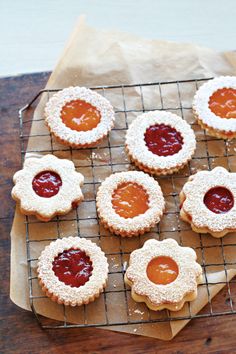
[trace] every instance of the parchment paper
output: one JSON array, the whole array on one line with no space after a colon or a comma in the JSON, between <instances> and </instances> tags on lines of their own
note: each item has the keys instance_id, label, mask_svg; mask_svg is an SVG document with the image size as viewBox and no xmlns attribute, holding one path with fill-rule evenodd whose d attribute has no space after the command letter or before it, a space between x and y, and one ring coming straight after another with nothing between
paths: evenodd
<instances>
[{"instance_id":1,"label":"parchment paper","mask_svg":"<svg viewBox=\"0 0 236 354\"><path fill-rule=\"evenodd\" d=\"M61 88L73 85L95 86L104 85L202 78L223 74L233 74L232 56L228 53L232 64L221 54L192 44L182 44L156 40L147 40L128 34L115 31L98 31L86 25L84 18L81 18L70 38L59 61L48 82L47 88ZM79 207L77 212L82 220L77 226L74 211L63 217L59 227L60 238L79 234L96 242L108 253L119 251L120 247L125 251L129 252L142 245L147 238L158 237L156 233L151 232L140 238L124 239L111 235L100 227L101 238L95 237L98 233L98 224L92 218L95 214L94 192L88 184L83 190L86 199ZM51 148L65 151L56 151L55 154L59 157L72 159L87 182L92 181L90 164L106 164L110 158L107 147L107 140L103 141L98 150L88 151L75 150L67 152L65 147L51 140L42 118L45 103L48 98L45 94L36 108L27 149L27 157L32 156L32 151L50 152ZM190 306L192 315L198 312L223 288L224 284L213 283L229 281L236 273L233 266L223 268L221 241L205 234L202 239L203 246L214 246L205 249L204 255L197 249L198 262L207 264L213 263L216 265L207 268L207 280L209 284L209 294L205 285L199 287L198 297ZM10 296L13 302L23 308L29 310L25 234L25 220L17 208L11 234L11 281ZM110 327L109 329L153 337L168 340L172 338L185 326L188 321L174 321L161 323ZM173 215L166 215L160 223L161 238L173 237L187 246L199 247L199 236L190 230L189 226L179 220ZM31 256L37 258L44 247L57 235L57 222L37 223L35 217L30 217L29 238L35 241L30 243ZM112 322L126 320L125 303L122 292L118 292L110 297L107 293L108 317ZM49 299L39 299L35 305L37 312L49 318L63 321L63 307L54 303ZM230 163L231 170L236 171L235 158L227 161L224 155L225 148L220 141L207 143L211 154L219 156L211 160L212 166L221 165L227 168L226 164ZM95 302L86 306L87 322L100 323L104 320L104 297L100 296ZM191 162L191 172L208 168L206 160L206 144L199 142L195 157L200 157ZM147 319L147 311L144 304L138 304L127 298L130 319ZM165 180L158 180L166 197L167 211L175 210L176 202L171 196L173 186L171 179ZM116 163L115 171L130 169L125 152L114 148L112 158ZM225 249L224 256L227 262L236 262L234 248L230 246L235 240L236 234L230 234L224 238ZM146 110L156 107L160 97L156 91L146 88L143 93ZM126 90L126 105L133 109L140 106L140 91L135 88ZM84 323L84 307L77 308L67 308L67 321L74 323ZM166 106L179 106L176 87L170 86L163 94ZM190 85L181 87L182 102L190 107L193 93L196 88ZM107 95L116 110L122 109L124 104L120 92L114 90ZM110 270L123 269L127 264L128 256L121 259L109 256ZM96 169L94 179L99 183L112 172L110 168L101 167ZM123 281L119 276L110 276L107 289L122 289ZM175 192L179 192L187 179L187 170L180 171L175 187ZM124 139L124 132L114 132L110 134L110 143L116 145ZM33 295L42 295L36 278L33 282ZM171 316L183 316L189 313L187 304L183 309ZM116 116L116 127L122 126L124 117ZM203 133L199 126L193 125L198 139ZM163 316L163 313L150 312L153 318ZM228 148L235 154L235 143L231 142ZM191 114L184 118L191 123L195 122ZM33 276L35 275L36 262L32 262ZM128 122L135 118L135 114L129 114ZM35 134L46 134L38 139ZM46 242L36 242L44 238ZM121 164L127 161L127 165ZM172 232L166 231L172 228Z\"/></svg>"}]
</instances>

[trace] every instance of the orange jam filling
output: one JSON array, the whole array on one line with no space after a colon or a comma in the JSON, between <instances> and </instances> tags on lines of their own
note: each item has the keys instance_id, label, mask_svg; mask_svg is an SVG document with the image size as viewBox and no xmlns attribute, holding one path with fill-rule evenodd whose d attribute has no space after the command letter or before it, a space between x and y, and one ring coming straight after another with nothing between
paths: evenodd
<instances>
[{"instance_id":1,"label":"orange jam filling","mask_svg":"<svg viewBox=\"0 0 236 354\"><path fill-rule=\"evenodd\" d=\"M125 182L118 186L118 187L114 192L112 196L112 205L118 215L124 218L132 218L141 214L145 213L149 208L149 204L148 195L141 185L131 182Z\"/></svg>"},{"instance_id":2,"label":"orange jam filling","mask_svg":"<svg viewBox=\"0 0 236 354\"><path fill-rule=\"evenodd\" d=\"M64 124L69 128L73 130L80 131L87 131L91 130L96 127L99 123L101 119L101 115L98 109L89 103L78 99L79 100L74 100L66 103L62 108L61 113L61 118Z\"/></svg>"},{"instance_id":3,"label":"orange jam filling","mask_svg":"<svg viewBox=\"0 0 236 354\"><path fill-rule=\"evenodd\" d=\"M209 101L209 107L212 112L216 115L222 118L236 118L236 89L230 88L222 88L214 92Z\"/></svg>"},{"instance_id":4,"label":"orange jam filling","mask_svg":"<svg viewBox=\"0 0 236 354\"><path fill-rule=\"evenodd\" d=\"M149 280L154 283L157 284L165 285L170 283L174 281L177 277L179 273L178 267L176 263L172 258L165 256L159 256L159 257L152 259L149 263L146 270Z\"/></svg>"}]
</instances>

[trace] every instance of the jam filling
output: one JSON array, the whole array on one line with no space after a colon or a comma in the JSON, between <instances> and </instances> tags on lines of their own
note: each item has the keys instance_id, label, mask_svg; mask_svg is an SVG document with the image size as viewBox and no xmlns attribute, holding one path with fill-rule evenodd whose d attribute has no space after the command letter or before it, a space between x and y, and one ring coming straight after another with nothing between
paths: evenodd
<instances>
[{"instance_id":1,"label":"jam filling","mask_svg":"<svg viewBox=\"0 0 236 354\"><path fill-rule=\"evenodd\" d=\"M204 204L206 205L208 209L217 214L227 213L233 206L234 204L234 199L232 194L229 190L224 187L222 187L218 186L211 189L205 194L204 199Z\"/></svg>"},{"instance_id":2,"label":"jam filling","mask_svg":"<svg viewBox=\"0 0 236 354\"><path fill-rule=\"evenodd\" d=\"M216 115L222 118L236 118L236 89L228 88L221 88L223 89L219 89L213 93L209 100L209 107L212 112Z\"/></svg>"},{"instance_id":3,"label":"jam filling","mask_svg":"<svg viewBox=\"0 0 236 354\"><path fill-rule=\"evenodd\" d=\"M124 218L132 218L141 214L145 213L149 208L149 204L148 195L141 185L131 182L125 182L118 186L118 187L114 192L112 196L112 205L118 215Z\"/></svg>"},{"instance_id":4,"label":"jam filling","mask_svg":"<svg viewBox=\"0 0 236 354\"><path fill-rule=\"evenodd\" d=\"M180 133L175 129L170 126L163 124L157 124L148 128L145 133L144 140L145 138L146 145L151 152L159 156L168 156L173 155L177 153L181 150L183 143L183 139Z\"/></svg>"},{"instance_id":5,"label":"jam filling","mask_svg":"<svg viewBox=\"0 0 236 354\"><path fill-rule=\"evenodd\" d=\"M60 177L57 173L50 171L44 171L42 172L41 172L35 176L32 182L32 185L33 189L38 196L46 198L49 198L56 195L59 191L59 190L62 185L62 181Z\"/></svg>"},{"instance_id":6,"label":"jam filling","mask_svg":"<svg viewBox=\"0 0 236 354\"><path fill-rule=\"evenodd\" d=\"M97 108L90 104L82 100L74 100L66 103L62 108L61 113L61 118L64 124L69 128L73 130L80 131L87 131L91 130L96 127L99 123L101 119L101 115Z\"/></svg>"},{"instance_id":7,"label":"jam filling","mask_svg":"<svg viewBox=\"0 0 236 354\"><path fill-rule=\"evenodd\" d=\"M89 279L92 274L93 269L91 259L87 256L85 252L78 249L70 249L64 251L57 256L54 260L52 264L53 268L52 268L55 274L61 282L66 283L64 284L69 285L72 287L79 287L85 284Z\"/></svg>"},{"instance_id":8,"label":"jam filling","mask_svg":"<svg viewBox=\"0 0 236 354\"><path fill-rule=\"evenodd\" d=\"M177 265L175 261L171 258L167 256L159 256L159 257L152 259L149 263L147 267L147 275L150 281L156 284L166 285L174 281L177 277L179 273L179 270Z\"/></svg>"}]
</instances>

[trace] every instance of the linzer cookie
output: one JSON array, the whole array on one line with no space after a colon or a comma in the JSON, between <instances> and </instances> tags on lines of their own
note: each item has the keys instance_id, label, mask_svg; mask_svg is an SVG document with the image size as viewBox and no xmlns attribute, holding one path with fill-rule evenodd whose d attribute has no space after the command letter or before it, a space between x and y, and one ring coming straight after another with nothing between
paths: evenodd
<instances>
[{"instance_id":1,"label":"linzer cookie","mask_svg":"<svg viewBox=\"0 0 236 354\"><path fill-rule=\"evenodd\" d=\"M194 250L188 247L181 247L174 239L166 239L162 241L158 241L154 239L147 240L143 247L132 252L130 256L129 265L125 274L125 281L131 288L131 295L134 301L139 302L145 302L150 309L156 311L166 309L173 311L177 311L181 309L186 301L193 301L197 296L197 286L202 280L202 268L196 261L196 254Z\"/></svg>"},{"instance_id":2,"label":"linzer cookie","mask_svg":"<svg viewBox=\"0 0 236 354\"><path fill-rule=\"evenodd\" d=\"M201 171L190 177L188 181L184 186L180 194L180 198L181 206L180 215L183 220L191 224L192 229L196 232L201 233L208 233L217 238L222 237L228 233L236 231L236 205L235 201L236 195L236 173L231 173L222 167L217 167L210 171Z\"/></svg>"},{"instance_id":3,"label":"linzer cookie","mask_svg":"<svg viewBox=\"0 0 236 354\"><path fill-rule=\"evenodd\" d=\"M39 258L37 271L40 285L47 296L57 303L66 305L77 306L88 303L95 300L99 295L105 286L108 278L108 263L104 253L97 245L86 239L77 237L70 237L59 239L50 243L43 251Z\"/></svg>"},{"instance_id":4,"label":"linzer cookie","mask_svg":"<svg viewBox=\"0 0 236 354\"><path fill-rule=\"evenodd\" d=\"M163 213L165 204L162 192L158 182L148 175L142 172L134 171L113 174L104 180L98 190L96 200L98 214L104 227L109 229L113 233L123 236L130 237L145 233L158 223Z\"/></svg>"},{"instance_id":5,"label":"linzer cookie","mask_svg":"<svg viewBox=\"0 0 236 354\"><path fill-rule=\"evenodd\" d=\"M27 158L24 163L23 169L15 173L13 180L15 184L12 190L12 195L13 199L19 202L21 212L26 215L34 215L39 219L43 221L48 221L57 215L62 215L68 213L72 208L77 206L83 199L83 195L81 189L84 179L83 175L77 172L76 171L73 162L65 159L60 159L52 155L46 155L40 158Z\"/></svg>"},{"instance_id":6,"label":"linzer cookie","mask_svg":"<svg viewBox=\"0 0 236 354\"><path fill-rule=\"evenodd\" d=\"M162 111L152 111L138 116L131 124L126 135L126 149L130 158L138 167L146 172L158 175L162 175L171 174L178 171L186 165L194 153L196 146L196 142L194 133L190 126L181 118L173 113Z\"/></svg>"},{"instance_id":7,"label":"linzer cookie","mask_svg":"<svg viewBox=\"0 0 236 354\"><path fill-rule=\"evenodd\" d=\"M220 138L229 139L236 137L236 77L222 76L209 81L201 86L195 95L193 102L193 112L202 128L206 130L207 134Z\"/></svg>"},{"instance_id":8,"label":"linzer cookie","mask_svg":"<svg viewBox=\"0 0 236 354\"><path fill-rule=\"evenodd\" d=\"M91 90L84 87L70 87L62 90L53 95L47 103L45 109L45 121L50 131L60 143L77 148L84 148L97 145L108 133L113 127L115 118L113 109L109 101L94 91Z\"/></svg>"}]
</instances>

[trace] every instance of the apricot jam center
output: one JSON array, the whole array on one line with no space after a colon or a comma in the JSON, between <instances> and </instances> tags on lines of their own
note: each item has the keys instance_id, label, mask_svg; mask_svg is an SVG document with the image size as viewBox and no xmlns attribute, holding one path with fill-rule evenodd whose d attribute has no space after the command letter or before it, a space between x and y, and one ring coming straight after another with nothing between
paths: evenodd
<instances>
[{"instance_id":1,"label":"apricot jam center","mask_svg":"<svg viewBox=\"0 0 236 354\"><path fill-rule=\"evenodd\" d=\"M232 194L227 188L218 186L211 189L205 194L204 199L204 203L207 207L208 209L217 214L227 213L233 206L234 204L234 198Z\"/></svg>"},{"instance_id":2,"label":"apricot jam center","mask_svg":"<svg viewBox=\"0 0 236 354\"><path fill-rule=\"evenodd\" d=\"M72 287L79 287L85 284L89 279L92 274L93 269L91 259L87 256L85 252L78 249L70 249L64 251L57 256L54 260L52 264L53 268L52 268L55 274L61 282L66 283L64 284L69 285Z\"/></svg>"},{"instance_id":3,"label":"apricot jam center","mask_svg":"<svg viewBox=\"0 0 236 354\"><path fill-rule=\"evenodd\" d=\"M178 267L176 263L172 258L165 256L159 256L159 257L152 259L149 263L146 270L149 280L154 283L157 284L165 285L170 283L174 281L177 277L179 273Z\"/></svg>"},{"instance_id":4,"label":"apricot jam center","mask_svg":"<svg viewBox=\"0 0 236 354\"><path fill-rule=\"evenodd\" d=\"M145 213L149 208L148 201L148 195L141 185L131 182L125 182L118 186L118 187L114 192L112 196L112 205L118 215L124 218L132 218L139 215Z\"/></svg>"},{"instance_id":5,"label":"apricot jam center","mask_svg":"<svg viewBox=\"0 0 236 354\"><path fill-rule=\"evenodd\" d=\"M73 130L80 131L87 131L91 130L96 127L99 123L101 119L101 115L98 109L89 103L78 99L79 100L74 100L66 103L62 108L61 113L61 118L64 124L69 128Z\"/></svg>"},{"instance_id":6,"label":"apricot jam center","mask_svg":"<svg viewBox=\"0 0 236 354\"><path fill-rule=\"evenodd\" d=\"M209 107L212 112L216 115L222 118L236 118L236 89L230 88L222 88L214 92L209 101Z\"/></svg>"},{"instance_id":7,"label":"apricot jam center","mask_svg":"<svg viewBox=\"0 0 236 354\"><path fill-rule=\"evenodd\" d=\"M49 198L56 195L59 191L59 190L62 185L62 181L60 177L57 173L50 171L44 171L42 172L41 172L35 176L32 182L32 185L33 189L38 196L46 198Z\"/></svg>"},{"instance_id":8,"label":"apricot jam center","mask_svg":"<svg viewBox=\"0 0 236 354\"><path fill-rule=\"evenodd\" d=\"M145 133L144 140L145 138L146 145L151 152L159 156L168 156L173 155L177 153L181 150L183 143L183 139L180 133L175 129L170 126L163 124L157 124L148 128Z\"/></svg>"}]
</instances>

